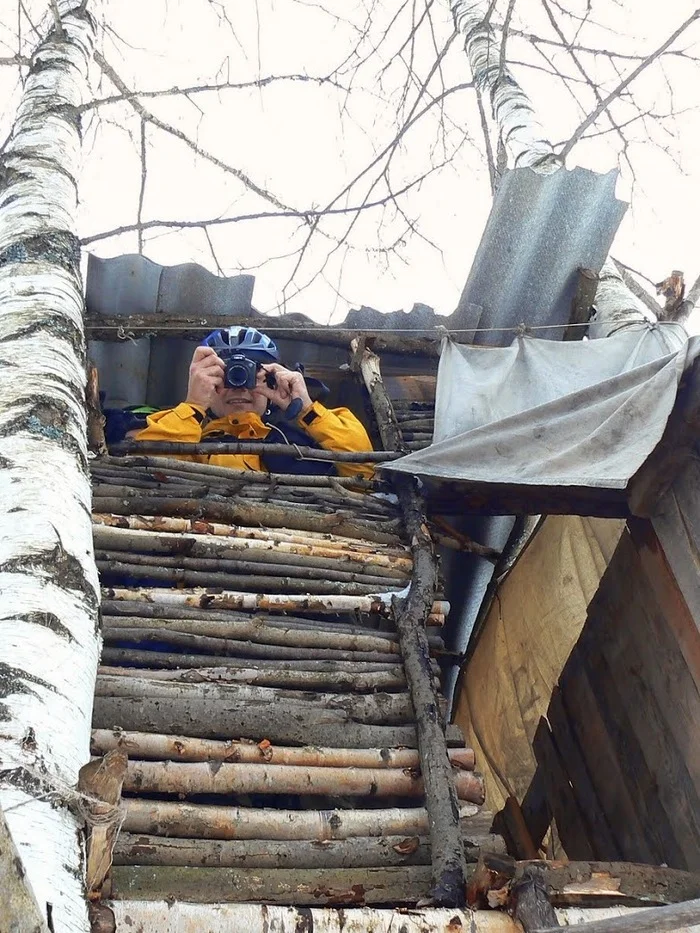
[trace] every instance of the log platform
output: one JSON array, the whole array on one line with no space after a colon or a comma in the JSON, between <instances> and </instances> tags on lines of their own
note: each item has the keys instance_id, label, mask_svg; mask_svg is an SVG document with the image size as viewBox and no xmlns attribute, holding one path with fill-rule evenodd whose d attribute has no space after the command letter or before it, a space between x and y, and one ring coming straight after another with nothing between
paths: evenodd
<instances>
[{"instance_id":1,"label":"log platform","mask_svg":"<svg viewBox=\"0 0 700 933\"><path fill-rule=\"evenodd\" d=\"M102 456L92 461L94 541L103 590L102 621L104 648L97 681L91 751L96 758L119 751L128 756L122 791L124 818L101 894L115 902L177 899L199 904L257 901L289 907L447 903L435 898L434 817L425 775L425 736L438 743L455 808L454 829L464 863L475 864L482 852L505 854L503 839L491 833L491 816L483 809L483 782L459 729L444 722L446 703L440 691L440 658L446 654L441 629L449 610L437 572L429 590L409 603L421 562L396 496L380 481L241 473L169 457ZM417 674L407 671L404 604L411 605L425 655ZM408 430L427 435L432 426L431 412L405 410L398 417ZM415 713L416 676L432 710L428 730Z\"/></svg>"}]
</instances>

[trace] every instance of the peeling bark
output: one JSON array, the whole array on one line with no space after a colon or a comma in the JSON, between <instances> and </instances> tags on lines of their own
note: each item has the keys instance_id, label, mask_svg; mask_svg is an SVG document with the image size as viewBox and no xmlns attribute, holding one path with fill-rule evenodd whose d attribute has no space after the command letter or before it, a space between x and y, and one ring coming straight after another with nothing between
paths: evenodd
<instances>
[{"instance_id":1,"label":"peeling bark","mask_svg":"<svg viewBox=\"0 0 700 933\"><path fill-rule=\"evenodd\" d=\"M4 375L0 383L0 587L0 655L4 664L0 757L6 768L0 779L0 801L38 902L54 933L87 933L89 925L83 878L84 856L79 820L66 805L81 766L88 758L90 715L98 655L97 614L99 590L92 550L86 435L83 303L76 232L77 179L81 145L77 111L88 95L87 67L94 39L94 23L89 13L70 0L58 0L63 31L53 31L35 51L12 132L1 157L0 202L0 366Z\"/></svg>"}]
</instances>

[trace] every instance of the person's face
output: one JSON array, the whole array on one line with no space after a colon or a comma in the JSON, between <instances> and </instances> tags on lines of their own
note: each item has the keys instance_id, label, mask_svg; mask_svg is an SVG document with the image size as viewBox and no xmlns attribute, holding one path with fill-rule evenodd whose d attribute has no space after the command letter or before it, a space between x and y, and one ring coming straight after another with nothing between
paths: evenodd
<instances>
[{"instance_id":1,"label":"person's face","mask_svg":"<svg viewBox=\"0 0 700 933\"><path fill-rule=\"evenodd\" d=\"M251 411L261 416L267 409L268 401L266 397L252 390L245 388L232 388L220 385L216 390L216 396L209 407L217 417L225 417Z\"/></svg>"}]
</instances>

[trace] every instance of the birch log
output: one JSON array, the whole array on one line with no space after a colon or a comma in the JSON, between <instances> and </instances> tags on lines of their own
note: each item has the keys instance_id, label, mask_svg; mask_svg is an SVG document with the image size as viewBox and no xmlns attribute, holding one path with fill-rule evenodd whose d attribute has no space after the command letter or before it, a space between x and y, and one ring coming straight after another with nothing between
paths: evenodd
<instances>
[{"instance_id":1,"label":"birch log","mask_svg":"<svg viewBox=\"0 0 700 933\"><path fill-rule=\"evenodd\" d=\"M187 838L216 839L324 840L331 839L345 839L360 836L422 836L428 834L428 814L424 808L348 809L336 810L289 810L193 804L179 802L127 799L126 803L126 815L122 828L124 832L153 834ZM470 803L459 806L459 816L463 824L461 828L466 830L470 818L477 814L478 808Z\"/></svg>"},{"instance_id":2,"label":"birch log","mask_svg":"<svg viewBox=\"0 0 700 933\"><path fill-rule=\"evenodd\" d=\"M430 652L426 630L438 584L437 562L426 522L423 501L410 478L398 476L393 481L399 500L404 526L412 545L413 571L409 592L404 600L395 600L394 610L404 662L404 668L415 713L416 733L429 817L433 882L430 895L434 905L462 906L465 902L465 880L466 864L459 834L457 801L448 755L443 719L440 710L441 701L430 673ZM379 358L370 351L355 344L354 360L368 391L383 443L392 447L401 445L401 434L388 393L382 379Z\"/></svg>"},{"instance_id":3,"label":"birch log","mask_svg":"<svg viewBox=\"0 0 700 933\"><path fill-rule=\"evenodd\" d=\"M234 931L242 933L299 933L310 930L314 933L439 933L522 933L521 927L505 913L495 910L479 911L427 908L406 910L382 909L367 907L346 908L341 911L333 908L312 908L253 904L199 904L179 902L122 900L108 902L115 919L109 933L132 933L136 930L156 930L160 933L227 933ZM580 911L590 920L599 914L599 910Z\"/></svg>"},{"instance_id":4,"label":"birch log","mask_svg":"<svg viewBox=\"0 0 700 933\"><path fill-rule=\"evenodd\" d=\"M488 20L490 8L485 0L450 0L456 30L464 37L465 48L475 84L492 104L492 114L497 125L500 137L513 166L531 166L541 173L551 173L561 166L561 160L555 155L535 112L533 105L508 68L501 63L501 44Z\"/></svg>"},{"instance_id":5,"label":"birch log","mask_svg":"<svg viewBox=\"0 0 700 933\"><path fill-rule=\"evenodd\" d=\"M310 691L332 690L337 692L372 693L378 690L393 692L406 690L406 683L402 667L394 664L395 671L382 671L366 673L357 670L332 672L297 670L260 670L252 661L250 667L228 669L224 666L216 668L189 668L181 662L183 656L171 655L183 670L162 670L160 662L161 652L131 652L127 649L103 649L103 659L112 651L121 652L120 660L138 663L144 661L158 669L154 670L137 667L100 667L98 674L189 683L241 683L260 686L299 689Z\"/></svg>"},{"instance_id":6,"label":"birch log","mask_svg":"<svg viewBox=\"0 0 700 933\"><path fill-rule=\"evenodd\" d=\"M267 904L288 904L291 900L297 905L333 904L337 906L371 904L414 904L427 896L430 886L430 868L425 866L406 866L382 868L323 869L276 869L214 868L167 866L133 866L114 866L111 873L112 897L155 900L164 897L204 903L261 901Z\"/></svg>"},{"instance_id":7,"label":"birch log","mask_svg":"<svg viewBox=\"0 0 700 933\"><path fill-rule=\"evenodd\" d=\"M131 731L145 731L174 734L182 731L195 737L220 739L249 738L259 742L264 739L283 745L314 745L347 748L402 747L416 748L416 731L413 725L372 725L356 722L342 709L317 709L311 706L241 703L201 699L164 699L96 696L94 705L93 724L95 728L108 729L118 727ZM463 744L462 732L452 724L447 731L448 743L454 745Z\"/></svg>"},{"instance_id":8,"label":"birch log","mask_svg":"<svg viewBox=\"0 0 700 933\"><path fill-rule=\"evenodd\" d=\"M14 126L3 152L0 209L0 461L3 476L0 488L0 647L2 690L0 752L0 802L44 918L49 912L55 933L88 933L89 923L83 885L84 858L77 819L66 806L64 789L75 784L80 766L88 760L90 714L98 654L97 615L99 589L92 553L86 431L83 306L76 230L77 181L81 147L78 108L88 97L87 69L94 39L94 22L88 10L73 0L57 0L63 29L54 28L33 54Z\"/></svg>"},{"instance_id":9,"label":"birch log","mask_svg":"<svg viewBox=\"0 0 700 933\"><path fill-rule=\"evenodd\" d=\"M588 333L591 338L602 338L610 336L620 329L631 324L641 324L650 319L650 315L646 312L641 303L632 293L624 282L615 264L608 258L601 269L598 286L595 295L595 314L592 318ZM681 326L678 331L684 331Z\"/></svg>"},{"instance_id":10,"label":"birch log","mask_svg":"<svg viewBox=\"0 0 700 933\"><path fill-rule=\"evenodd\" d=\"M182 839L121 833L115 848L114 864L169 865L212 867L283 868L329 868L370 867L419 864L430 865L430 847L427 838L415 836L359 837L343 840L326 840L320 845L314 841L222 840ZM502 837L490 834L464 836L465 854L469 862L477 861L481 850L506 853Z\"/></svg>"},{"instance_id":11,"label":"birch log","mask_svg":"<svg viewBox=\"0 0 700 933\"><path fill-rule=\"evenodd\" d=\"M270 745L262 748L254 743L241 743L148 733L125 732L97 729L92 734L92 752L98 756L114 749L122 749L133 759L170 760L188 762L220 761L332 767L416 769L420 766L417 750L380 748L354 749L307 747L299 748ZM475 762L473 749L455 748L448 751L452 766L472 771Z\"/></svg>"},{"instance_id":12,"label":"birch log","mask_svg":"<svg viewBox=\"0 0 700 933\"><path fill-rule=\"evenodd\" d=\"M173 590L162 588L148 588L106 587L104 595L111 600L132 601L144 601L167 606L202 608L246 610L251 611L337 613L351 612L389 614L392 597L404 596L404 591L385 594L379 593L373 596L337 596L270 594L257 594L232 591L209 593L203 588ZM429 625L434 617L439 625L445 620L440 618L449 612L449 602L442 600L434 600L427 619Z\"/></svg>"},{"instance_id":13,"label":"birch log","mask_svg":"<svg viewBox=\"0 0 700 933\"><path fill-rule=\"evenodd\" d=\"M276 794L369 797L422 797L424 792L423 782L417 771L410 769L388 769L270 764L222 763L214 769L209 762L187 763L134 761L129 763L123 790L133 793L162 793L189 796L199 794L229 795L246 794ZM453 770L453 780L457 799L479 804L484 802L483 782L480 776L470 771Z\"/></svg>"}]
</instances>

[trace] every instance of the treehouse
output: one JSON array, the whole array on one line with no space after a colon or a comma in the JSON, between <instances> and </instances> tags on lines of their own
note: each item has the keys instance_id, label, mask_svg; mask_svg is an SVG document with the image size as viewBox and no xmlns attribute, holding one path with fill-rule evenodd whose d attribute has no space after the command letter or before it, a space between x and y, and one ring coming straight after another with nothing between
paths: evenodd
<instances>
[{"instance_id":1,"label":"treehouse","mask_svg":"<svg viewBox=\"0 0 700 933\"><path fill-rule=\"evenodd\" d=\"M699 348L674 325L635 324L601 340L580 341L591 305L591 273L563 274L541 332L518 328L516 290L498 281L500 318L469 299L486 277L478 257L456 318L437 318L428 307L386 317L363 307L338 327L321 327L299 316L264 320L288 360L329 387L329 404L345 404L362 419L374 443L375 478L245 473L174 458L187 447L127 440L106 446L98 390L104 407L170 406L183 398L193 344L218 323L257 323L250 276L223 280L194 265L169 268L133 256L89 261L86 324L93 367L88 401L95 555L102 587L102 652L93 710L92 761L80 774L89 803L88 887L94 931L451 931L529 931L596 920L593 930L691 929L700 888L700 744L700 589ZM296 446L286 453L301 458L319 454Z\"/></svg>"}]
</instances>

